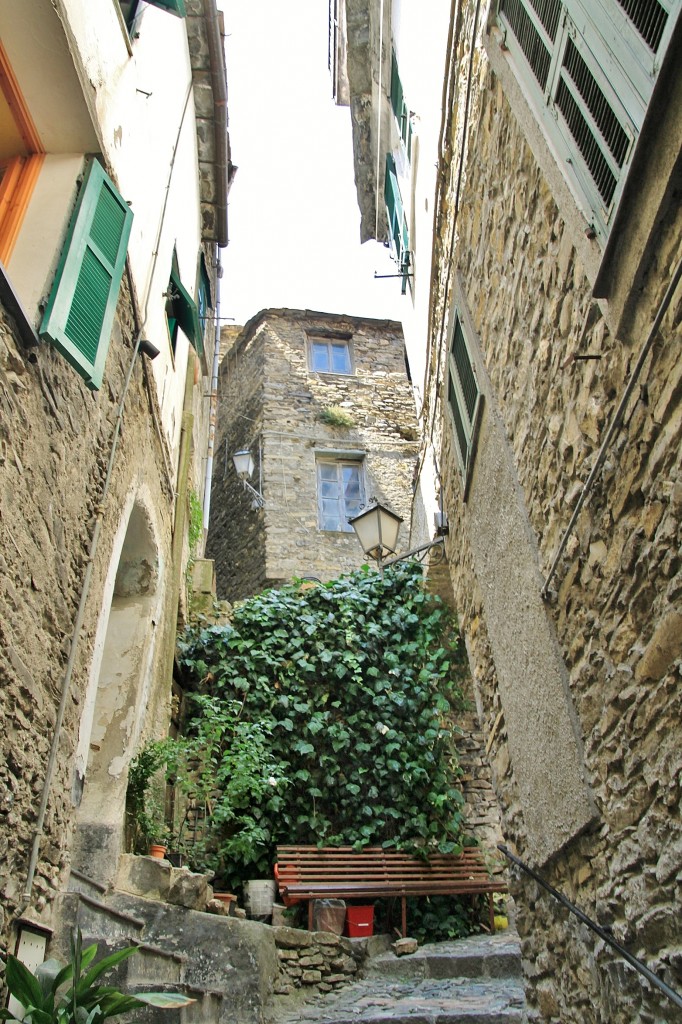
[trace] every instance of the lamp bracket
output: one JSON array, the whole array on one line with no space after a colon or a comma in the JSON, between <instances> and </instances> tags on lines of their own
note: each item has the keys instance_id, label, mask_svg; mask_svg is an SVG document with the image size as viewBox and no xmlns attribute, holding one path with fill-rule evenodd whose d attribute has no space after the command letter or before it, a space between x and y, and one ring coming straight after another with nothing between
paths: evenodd
<instances>
[{"instance_id":1,"label":"lamp bracket","mask_svg":"<svg viewBox=\"0 0 682 1024\"><path fill-rule=\"evenodd\" d=\"M438 557L436 560L436 564L445 559L444 537L439 537L433 541L409 550L404 553L380 562L381 567L383 568L404 560L410 559L414 559L421 563L425 561L428 554L432 549L439 548Z\"/></svg>"},{"instance_id":2,"label":"lamp bracket","mask_svg":"<svg viewBox=\"0 0 682 1024\"><path fill-rule=\"evenodd\" d=\"M265 508L265 500L258 490L251 485L245 478L242 482L244 489L254 498L254 507L259 508Z\"/></svg>"}]
</instances>

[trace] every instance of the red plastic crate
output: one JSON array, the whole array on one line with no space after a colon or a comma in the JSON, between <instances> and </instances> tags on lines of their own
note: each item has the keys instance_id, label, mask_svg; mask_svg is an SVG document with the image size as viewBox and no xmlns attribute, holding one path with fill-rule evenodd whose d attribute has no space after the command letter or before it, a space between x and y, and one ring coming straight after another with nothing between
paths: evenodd
<instances>
[{"instance_id":1,"label":"red plastic crate","mask_svg":"<svg viewBox=\"0 0 682 1024\"><path fill-rule=\"evenodd\" d=\"M374 915L374 905L368 906L348 906L346 912L346 929L348 937L367 937L373 935Z\"/></svg>"}]
</instances>

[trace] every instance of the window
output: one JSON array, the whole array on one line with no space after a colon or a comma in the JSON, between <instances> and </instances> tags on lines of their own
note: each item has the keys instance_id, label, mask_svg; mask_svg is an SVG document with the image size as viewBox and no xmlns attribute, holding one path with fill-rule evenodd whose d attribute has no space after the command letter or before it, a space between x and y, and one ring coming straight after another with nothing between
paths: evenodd
<instances>
[{"instance_id":1,"label":"window","mask_svg":"<svg viewBox=\"0 0 682 1024\"><path fill-rule=\"evenodd\" d=\"M186 17L186 12L184 0L118 0L119 6L123 15L124 20L130 32L132 29L134 20L146 4L154 6L180 17Z\"/></svg>"},{"instance_id":2,"label":"window","mask_svg":"<svg viewBox=\"0 0 682 1024\"><path fill-rule=\"evenodd\" d=\"M23 218L44 160L44 149L30 113L4 49L0 42L0 261L6 265L9 261L20 230Z\"/></svg>"},{"instance_id":3,"label":"window","mask_svg":"<svg viewBox=\"0 0 682 1024\"><path fill-rule=\"evenodd\" d=\"M47 338L75 368L91 389L96 390L101 384L118 294L124 266L132 219L132 213L97 160L92 160L88 166L60 258L55 279L40 329L41 336Z\"/></svg>"},{"instance_id":4,"label":"window","mask_svg":"<svg viewBox=\"0 0 682 1024\"><path fill-rule=\"evenodd\" d=\"M459 464L464 483L464 496L466 500L483 400L477 381L459 312L455 310L448 360L447 399L453 422Z\"/></svg>"},{"instance_id":5,"label":"window","mask_svg":"<svg viewBox=\"0 0 682 1024\"><path fill-rule=\"evenodd\" d=\"M395 52L393 52L392 57L390 98L392 109L398 125L398 130L405 147L408 161L411 157L412 143L412 127L409 110L404 100L402 85L400 80Z\"/></svg>"},{"instance_id":6,"label":"window","mask_svg":"<svg viewBox=\"0 0 682 1024\"><path fill-rule=\"evenodd\" d=\"M309 344L310 369L316 372L320 372L344 374L352 374L352 366L350 349L348 340L342 339L312 339Z\"/></svg>"},{"instance_id":7,"label":"window","mask_svg":"<svg viewBox=\"0 0 682 1024\"><path fill-rule=\"evenodd\" d=\"M593 229L605 240L619 199L657 73L681 0L593 0L589 4L584 0L499 0L498 13L506 44L535 103L541 123L559 155L566 178L576 187L591 212Z\"/></svg>"},{"instance_id":8,"label":"window","mask_svg":"<svg viewBox=\"0 0 682 1024\"><path fill-rule=\"evenodd\" d=\"M204 337L209 316L208 310L214 308L210 276L207 267L205 256L201 252L199 263L199 271L197 295L197 301L198 313L202 334Z\"/></svg>"},{"instance_id":9,"label":"window","mask_svg":"<svg viewBox=\"0 0 682 1024\"><path fill-rule=\"evenodd\" d=\"M385 189L384 193L388 219L390 240L401 269L409 267L409 238L408 229L397 177L394 157L389 152L386 159Z\"/></svg>"},{"instance_id":10,"label":"window","mask_svg":"<svg viewBox=\"0 0 682 1024\"><path fill-rule=\"evenodd\" d=\"M197 306L193 299L182 283L179 272L177 257L174 252L169 283L167 293L166 314L172 352L174 356L176 351L178 329L181 329L195 349L198 355L202 356L204 351L203 342L203 334L199 319L199 314Z\"/></svg>"},{"instance_id":11,"label":"window","mask_svg":"<svg viewBox=\"0 0 682 1024\"><path fill-rule=\"evenodd\" d=\"M352 532L352 528L348 522L348 518L357 515L365 504L364 493L363 468L361 460L346 461L340 460L319 461L317 465L319 517L320 530L333 531Z\"/></svg>"}]
</instances>

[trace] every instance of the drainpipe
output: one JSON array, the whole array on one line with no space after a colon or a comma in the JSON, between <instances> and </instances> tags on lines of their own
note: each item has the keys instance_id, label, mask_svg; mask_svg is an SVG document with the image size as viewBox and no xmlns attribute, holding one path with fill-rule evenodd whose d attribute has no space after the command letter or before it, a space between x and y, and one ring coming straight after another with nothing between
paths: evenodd
<instances>
[{"instance_id":1,"label":"drainpipe","mask_svg":"<svg viewBox=\"0 0 682 1024\"><path fill-rule=\"evenodd\" d=\"M171 681L176 650L176 628L182 583L182 562L183 546L187 528L187 496L192 434L194 417L191 411L192 404L194 360L199 358L192 352L192 360L188 363L179 447L176 497L171 552L171 571L169 607L170 636L166 640L167 644L161 678Z\"/></svg>"},{"instance_id":2,"label":"drainpipe","mask_svg":"<svg viewBox=\"0 0 682 1024\"><path fill-rule=\"evenodd\" d=\"M219 370L221 350L220 289L219 285L222 272L222 267L218 259L217 272L218 282L215 311L215 344L212 371L210 397L209 430L206 467L204 488L203 523L204 535L208 530L209 524L216 427Z\"/></svg>"}]
</instances>

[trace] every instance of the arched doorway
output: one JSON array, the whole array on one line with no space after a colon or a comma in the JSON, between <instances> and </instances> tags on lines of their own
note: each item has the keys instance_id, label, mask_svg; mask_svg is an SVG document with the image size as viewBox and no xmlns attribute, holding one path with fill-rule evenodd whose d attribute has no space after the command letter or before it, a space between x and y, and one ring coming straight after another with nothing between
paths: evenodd
<instances>
[{"instance_id":1,"label":"arched doorway","mask_svg":"<svg viewBox=\"0 0 682 1024\"><path fill-rule=\"evenodd\" d=\"M117 563L113 559L105 594L111 594L109 606L100 621L91 671L91 681L81 723L74 796L75 803L79 803L78 824L72 860L74 868L99 881L107 881L114 876L123 841L128 760L139 731L146 698L145 680L148 676L154 643L154 621L158 600L159 566L158 551L151 518L144 504L137 500L132 507Z\"/></svg>"}]
</instances>

